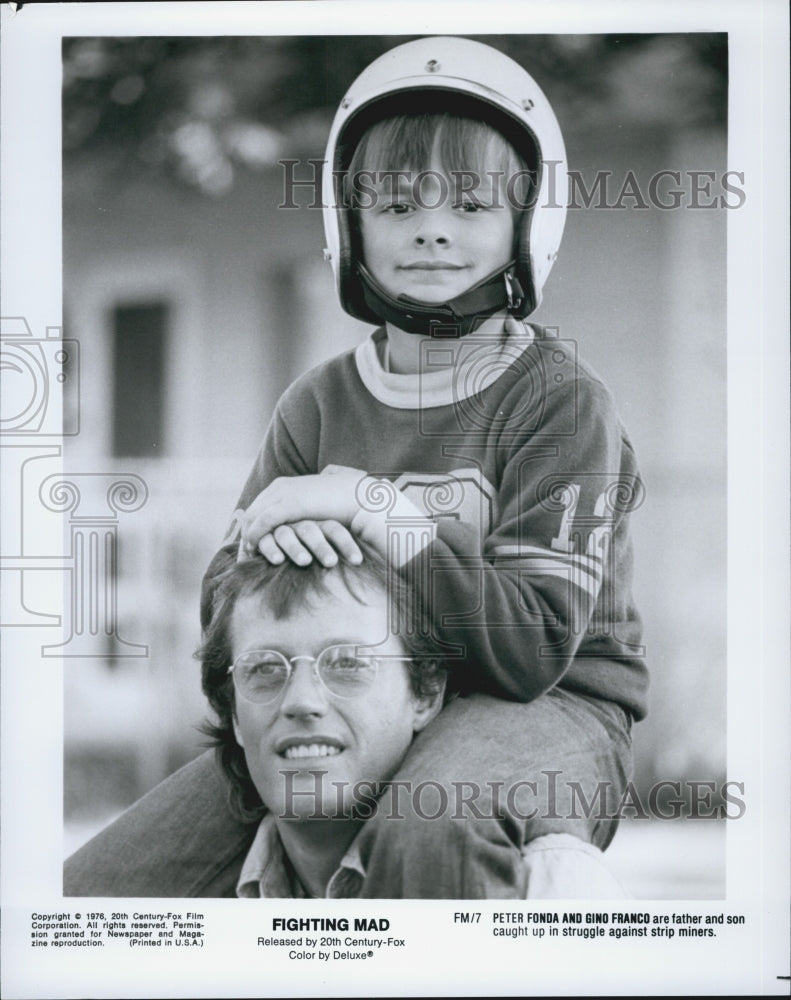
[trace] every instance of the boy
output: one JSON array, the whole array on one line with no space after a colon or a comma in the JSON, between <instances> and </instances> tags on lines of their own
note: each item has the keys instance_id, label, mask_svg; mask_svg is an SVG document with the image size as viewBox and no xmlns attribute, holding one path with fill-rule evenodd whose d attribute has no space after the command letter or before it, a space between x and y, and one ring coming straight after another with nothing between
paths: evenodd
<instances>
[{"instance_id":1,"label":"boy","mask_svg":"<svg viewBox=\"0 0 791 1000\"><path fill-rule=\"evenodd\" d=\"M346 179L344 196L325 210L325 226L341 304L351 315L385 325L352 354L341 356L298 380L280 401L261 454L243 491L235 527L207 573L203 621L208 621L214 579L239 549L243 557L258 550L272 562L359 559L355 534L389 560L421 597L427 629L442 643L463 696L446 707L407 756L395 781L488 790L467 816L387 825L377 813L358 838L366 876L360 895L382 897L523 898L528 892L522 845L559 832L606 848L618 823L605 804L619 802L630 769L630 723L645 713L646 670L640 658L640 621L631 599L631 548L628 513L643 496L632 450L605 386L575 358L572 346L522 322L538 304L563 231L564 146L552 110L531 78L508 58L468 39L421 39L390 51L366 69L343 100L329 139L324 180ZM501 789L522 790L501 802Z\"/></svg>"}]
</instances>

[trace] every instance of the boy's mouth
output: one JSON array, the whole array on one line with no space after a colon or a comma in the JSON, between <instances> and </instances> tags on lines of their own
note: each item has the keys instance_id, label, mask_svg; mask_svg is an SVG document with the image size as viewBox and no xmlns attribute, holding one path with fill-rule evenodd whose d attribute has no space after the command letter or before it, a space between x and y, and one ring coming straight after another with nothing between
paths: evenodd
<instances>
[{"instance_id":1,"label":"boy's mouth","mask_svg":"<svg viewBox=\"0 0 791 1000\"><path fill-rule=\"evenodd\" d=\"M453 264L448 262L432 261L420 261L405 265L402 265L400 269L405 270L438 271L436 270L460 270L464 269L464 265Z\"/></svg>"}]
</instances>

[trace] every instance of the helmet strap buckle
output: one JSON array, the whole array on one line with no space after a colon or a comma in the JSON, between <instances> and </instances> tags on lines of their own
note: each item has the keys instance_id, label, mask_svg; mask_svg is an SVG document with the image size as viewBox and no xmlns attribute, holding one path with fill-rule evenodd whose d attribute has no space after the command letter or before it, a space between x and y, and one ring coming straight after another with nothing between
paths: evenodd
<instances>
[{"instance_id":1,"label":"helmet strap buckle","mask_svg":"<svg viewBox=\"0 0 791 1000\"><path fill-rule=\"evenodd\" d=\"M507 270L503 275L504 279L507 301L507 308L509 312L514 312L518 310L524 300L524 293L521 285L515 275L511 275Z\"/></svg>"},{"instance_id":2,"label":"helmet strap buckle","mask_svg":"<svg viewBox=\"0 0 791 1000\"><path fill-rule=\"evenodd\" d=\"M518 279L512 275L514 260L492 272L470 289L445 304L429 304L412 299L406 295L392 296L375 280L362 263L357 263L357 270L362 286L365 303L379 318L392 323L407 332L439 339L453 339L466 336L490 315L507 308L508 312L517 313L524 301L524 294Z\"/></svg>"}]
</instances>

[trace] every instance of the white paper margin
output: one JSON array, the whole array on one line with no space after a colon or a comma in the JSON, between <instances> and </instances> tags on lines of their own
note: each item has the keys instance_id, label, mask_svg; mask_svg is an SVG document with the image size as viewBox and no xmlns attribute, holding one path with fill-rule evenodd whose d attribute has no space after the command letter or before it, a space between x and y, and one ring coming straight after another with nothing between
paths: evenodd
<instances>
[{"instance_id":1,"label":"white paper margin","mask_svg":"<svg viewBox=\"0 0 791 1000\"><path fill-rule=\"evenodd\" d=\"M675 2L368 4L342 1L330 3L28 5L15 14L7 3L2 8L2 245L2 316L25 316L36 336L61 323L60 44L62 35L307 33L440 33L527 32L729 31L730 41L729 168L745 171L748 201L728 219L729 494L728 773L749 783L749 812L728 829L727 910L746 914L748 923L736 932L671 948L651 940L527 943L523 948L489 933L496 902L462 907L483 912L481 928L453 924L454 902L349 904L344 913L386 915L407 947L366 965L272 962L252 945L253 935L270 931L272 914L292 915L293 906L203 899L193 908L206 913L211 930L206 948L166 955L104 948L100 953L30 949L30 913L78 909L61 897L62 757L62 692L58 672L39 656L41 641L36 629L5 630L2 639L2 921L3 995L10 997L179 997L355 995L787 994L789 966L789 835L788 302L788 17L782 1ZM3 461L3 539L13 535L19 487L11 460ZM168 910L168 904L114 901L97 909ZM653 913L685 908L669 903L634 904ZM313 901L300 909L300 915L322 915L323 906Z\"/></svg>"}]
</instances>

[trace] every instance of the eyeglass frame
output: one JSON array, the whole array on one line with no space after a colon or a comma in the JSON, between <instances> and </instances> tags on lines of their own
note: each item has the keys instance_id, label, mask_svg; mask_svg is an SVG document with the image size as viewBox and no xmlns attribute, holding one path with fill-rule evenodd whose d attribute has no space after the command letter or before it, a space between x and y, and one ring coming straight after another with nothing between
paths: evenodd
<instances>
[{"instance_id":1,"label":"eyeglass frame","mask_svg":"<svg viewBox=\"0 0 791 1000\"><path fill-rule=\"evenodd\" d=\"M288 657L279 650L267 647L259 647L244 651L237 656L228 668L227 674L232 676L234 691L249 704L268 706L273 704L285 693L294 671L294 662L298 660L310 660L313 665L313 674L321 687L330 697L343 701L352 701L359 697L372 686L378 675L379 663L384 659L394 662L411 662L413 658L393 655L355 655L354 659L371 660L374 668L371 680L355 694L347 696L341 695L329 688L321 674L318 664L323 655L335 649L358 649L361 644L349 643L335 643L321 650L316 657L304 654ZM266 701L255 701L245 695L237 683L234 671L241 658L256 653L266 653L275 654L288 667L284 682L271 699Z\"/></svg>"}]
</instances>

